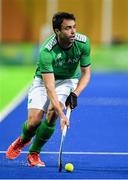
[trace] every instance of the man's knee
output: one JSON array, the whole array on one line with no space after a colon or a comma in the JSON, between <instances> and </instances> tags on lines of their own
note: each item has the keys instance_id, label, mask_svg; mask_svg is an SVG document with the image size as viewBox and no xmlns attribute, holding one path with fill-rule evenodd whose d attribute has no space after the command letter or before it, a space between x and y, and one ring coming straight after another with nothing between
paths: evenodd
<instances>
[{"instance_id":1,"label":"man's knee","mask_svg":"<svg viewBox=\"0 0 128 180\"><path fill-rule=\"evenodd\" d=\"M39 125L41 122L43 115L43 111L41 110L34 110L36 109L32 110L33 109L29 110L28 114L28 118L27 125L29 129L32 128L33 128Z\"/></svg>"},{"instance_id":2,"label":"man's knee","mask_svg":"<svg viewBox=\"0 0 128 180\"><path fill-rule=\"evenodd\" d=\"M58 115L53 107L49 107L46 115L46 118L48 122L49 123L56 120L58 117Z\"/></svg>"},{"instance_id":3,"label":"man's knee","mask_svg":"<svg viewBox=\"0 0 128 180\"><path fill-rule=\"evenodd\" d=\"M46 120L47 118L48 123L55 123L58 117L58 115L56 111L52 105L50 103L46 116ZM64 109L64 107L62 103L60 103L62 109Z\"/></svg>"}]
</instances>

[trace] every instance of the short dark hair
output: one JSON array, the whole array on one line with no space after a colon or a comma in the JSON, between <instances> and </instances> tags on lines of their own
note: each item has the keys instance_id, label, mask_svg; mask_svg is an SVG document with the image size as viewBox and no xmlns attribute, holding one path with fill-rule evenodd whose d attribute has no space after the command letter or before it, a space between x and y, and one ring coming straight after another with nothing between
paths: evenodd
<instances>
[{"instance_id":1,"label":"short dark hair","mask_svg":"<svg viewBox=\"0 0 128 180\"><path fill-rule=\"evenodd\" d=\"M61 30L61 25L64 19L72 20L76 21L74 20L76 19L74 15L66 12L59 12L55 14L54 15L52 19L52 23L53 29L57 28L57 29Z\"/></svg>"}]
</instances>

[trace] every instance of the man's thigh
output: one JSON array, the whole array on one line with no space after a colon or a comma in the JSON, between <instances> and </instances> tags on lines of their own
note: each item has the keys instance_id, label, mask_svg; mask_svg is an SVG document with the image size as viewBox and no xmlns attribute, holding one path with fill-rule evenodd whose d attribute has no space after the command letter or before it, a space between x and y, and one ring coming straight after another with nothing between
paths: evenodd
<instances>
[{"instance_id":1,"label":"man's thigh","mask_svg":"<svg viewBox=\"0 0 128 180\"><path fill-rule=\"evenodd\" d=\"M29 90L28 95L28 109L39 109L44 111L45 112L46 112L49 104L49 100L47 94L46 89L42 80L38 78L35 78L32 84L32 85Z\"/></svg>"}]
</instances>

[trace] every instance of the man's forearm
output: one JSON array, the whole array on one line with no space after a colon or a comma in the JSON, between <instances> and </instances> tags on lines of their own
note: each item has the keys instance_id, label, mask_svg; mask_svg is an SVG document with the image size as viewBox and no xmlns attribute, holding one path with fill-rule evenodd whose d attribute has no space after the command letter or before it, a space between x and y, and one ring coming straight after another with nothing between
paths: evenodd
<instances>
[{"instance_id":1,"label":"man's forearm","mask_svg":"<svg viewBox=\"0 0 128 180\"><path fill-rule=\"evenodd\" d=\"M75 90L74 89L74 93L78 96L79 96L81 92L85 89L87 85L90 80L90 67L89 67L87 68L85 69L87 70L83 69L82 70L82 74L77 86Z\"/></svg>"},{"instance_id":2,"label":"man's forearm","mask_svg":"<svg viewBox=\"0 0 128 180\"><path fill-rule=\"evenodd\" d=\"M58 98L55 91L55 84L54 75L52 74L43 74L43 76L42 76L44 81L48 96L54 108L59 116L63 116L64 113L63 113L62 109L58 100Z\"/></svg>"}]
</instances>

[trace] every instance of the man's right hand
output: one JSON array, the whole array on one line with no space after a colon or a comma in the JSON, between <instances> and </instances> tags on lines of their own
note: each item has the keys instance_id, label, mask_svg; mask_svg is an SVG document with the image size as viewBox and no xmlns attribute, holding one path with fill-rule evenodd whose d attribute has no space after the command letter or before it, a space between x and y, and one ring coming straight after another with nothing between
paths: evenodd
<instances>
[{"instance_id":1,"label":"man's right hand","mask_svg":"<svg viewBox=\"0 0 128 180\"><path fill-rule=\"evenodd\" d=\"M65 114L61 117L60 118L60 126L62 131L63 131L65 124L68 128L69 126L69 120L66 116Z\"/></svg>"}]
</instances>

